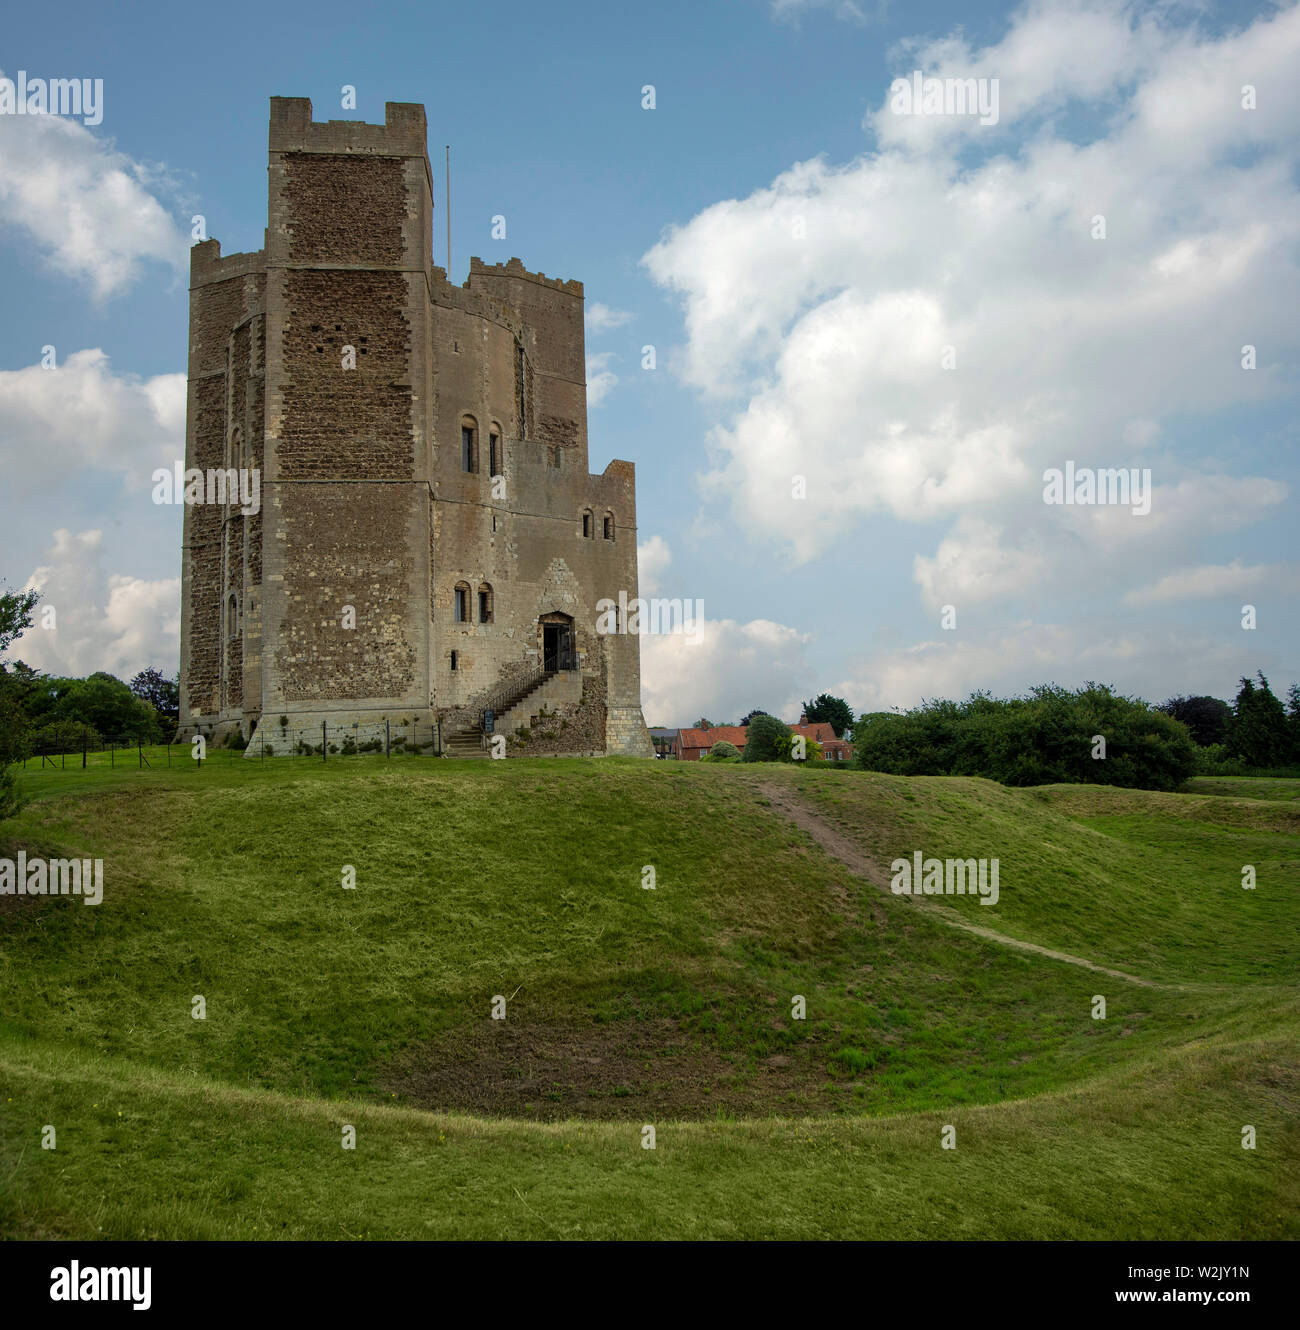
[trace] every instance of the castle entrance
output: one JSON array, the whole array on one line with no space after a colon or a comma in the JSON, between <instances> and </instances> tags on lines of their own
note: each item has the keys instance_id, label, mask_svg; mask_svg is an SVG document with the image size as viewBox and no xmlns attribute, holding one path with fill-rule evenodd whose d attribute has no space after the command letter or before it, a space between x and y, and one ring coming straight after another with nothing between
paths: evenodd
<instances>
[{"instance_id":1,"label":"castle entrance","mask_svg":"<svg viewBox=\"0 0 1300 1330\"><path fill-rule=\"evenodd\" d=\"M543 653L543 668L548 672L577 669L577 665L572 618L553 613L541 621Z\"/></svg>"}]
</instances>

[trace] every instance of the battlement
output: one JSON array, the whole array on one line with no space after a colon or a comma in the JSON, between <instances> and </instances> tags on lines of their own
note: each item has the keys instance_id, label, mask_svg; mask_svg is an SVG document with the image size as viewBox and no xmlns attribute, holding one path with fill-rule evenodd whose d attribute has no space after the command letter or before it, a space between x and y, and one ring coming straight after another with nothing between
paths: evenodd
<instances>
[{"instance_id":1,"label":"battlement","mask_svg":"<svg viewBox=\"0 0 1300 1330\"><path fill-rule=\"evenodd\" d=\"M265 250L250 252L238 252L222 257L220 242L213 238L195 244L190 251L191 289L213 283L260 272L265 269Z\"/></svg>"},{"instance_id":2,"label":"battlement","mask_svg":"<svg viewBox=\"0 0 1300 1330\"><path fill-rule=\"evenodd\" d=\"M427 160L427 124L424 106L412 103L385 103L385 123L380 125L359 121L336 120L314 122L310 98L271 97L269 147L271 152L352 153L391 156L417 156Z\"/></svg>"},{"instance_id":3,"label":"battlement","mask_svg":"<svg viewBox=\"0 0 1300 1330\"><path fill-rule=\"evenodd\" d=\"M525 326L517 311L499 297L470 289L468 285L457 286L448 279L444 268L434 265L429 269L433 303L458 309L465 313L496 322L507 328L517 337L522 337Z\"/></svg>"},{"instance_id":4,"label":"battlement","mask_svg":"<svg viewBox=\"0 0 1300 1330\"><path fill-rule=\"evenodd\" d=\"M487 264L477 257L470 257L470 277L466 285L476 276L524 279L545 287L583 299L584 295L583 283L575 279L568 280L551 278L540 272L535 273L527 270L519 258L513 257L503 264Z\"/></svg>"}]
</instances>

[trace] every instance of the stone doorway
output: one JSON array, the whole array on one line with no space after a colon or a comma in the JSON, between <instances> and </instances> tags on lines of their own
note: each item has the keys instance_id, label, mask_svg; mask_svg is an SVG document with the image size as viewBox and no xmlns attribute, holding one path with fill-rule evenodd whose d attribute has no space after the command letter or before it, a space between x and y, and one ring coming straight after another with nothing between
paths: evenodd
<instances>
[{"instance_id":1,"label":"stone doorway","mask_svg":"<svg viewBox=\"0 0 1300 1330\"><path fill-rule=\"evenodd\" d=\"M577 668L573 621L568 616L554 614L545 616L541 621L543 669L548 672L572 670Z\"/></svg>"}]
</instances>

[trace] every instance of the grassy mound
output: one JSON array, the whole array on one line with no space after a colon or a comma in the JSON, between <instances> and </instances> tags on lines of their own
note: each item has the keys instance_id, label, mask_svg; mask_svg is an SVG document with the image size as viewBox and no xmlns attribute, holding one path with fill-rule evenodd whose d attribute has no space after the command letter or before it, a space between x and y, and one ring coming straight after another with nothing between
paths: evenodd
<instances>
[{"instance_id":1,"label":"grassy mound","mask_svg":"<svg viewBox=\"0 0 1300 1330\"><path fill-rule=\"evenodd\" d=\"M538 759L488 763L376 758L258 763L222 754L198 770L173 755L173 767L29 772L30 804L0 850L103 857L105 903L0 898L1 1057L0 1222L14 1232L117 1236L730 1236L885 1236L897 1196L897 1236L1278 1235L1295 1220L1283 1175L1294 1168L1294 994L1295 820L1286 802L1059 787L1010 791L986 782L715 765ZM1001 858L1000 905L944 900L977 924L1141 976L1134 984L965 933L832 859L765 794L775 780L879 863L904 852ZM341 1123L358 1125L358 1152L339 1149ZM958 1126L958 1151L939 1150L939 1126ZM59 1128L57 1151L38 1148L43 1124ZM1257 864L1259 888L1242 891L1240 866ZM1260 1133L1256 1152L1239 1147L1244 1123ZM655 1152L640 1149L642 1124L660 1133ZM1107 997L1107 1020L1092 1019L1094 995Z\"/></svg>"}]
</instances>

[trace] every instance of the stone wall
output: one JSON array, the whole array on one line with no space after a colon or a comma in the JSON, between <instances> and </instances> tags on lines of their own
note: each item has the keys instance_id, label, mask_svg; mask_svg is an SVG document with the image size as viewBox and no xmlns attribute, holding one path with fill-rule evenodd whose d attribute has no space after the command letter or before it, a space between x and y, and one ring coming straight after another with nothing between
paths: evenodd
<instances>
[{"instance_id":1,"label":"stone wall","mask_svg":"<svg viewBox=\"0 0 1300 1330\"><path fill-rule=\"evenodd\" d=\"M383 125L314 120L306 99L274 98L269 135L267 245L262 253L222 257L215 241L196 246L192 258L188 466L221 466L233 448L262 472L262 513L189 509L186 514L182 640L182 730L269 722L272 743L284 714L291 730L343 725L374 735L387 715L451 730L477 721L485 705L542 669L545 622L569 624L580 661L582 702L563 705L528 752L652 752L639 709L639 639L596 634L597 601L637 595L635 477L631 463L612 462L600 476L588 474L582 284L473 258L463 287L432 265L433 188L423 107L389 103ZM461 429L474 430L478 464L462 465ZM470 613L462 623L455 616L455 588L468 589ZM344 347L354 347L355 368L343 366Z\"/></svg>"}]
</instances>

